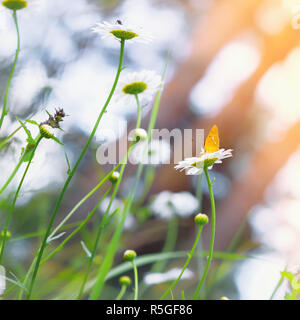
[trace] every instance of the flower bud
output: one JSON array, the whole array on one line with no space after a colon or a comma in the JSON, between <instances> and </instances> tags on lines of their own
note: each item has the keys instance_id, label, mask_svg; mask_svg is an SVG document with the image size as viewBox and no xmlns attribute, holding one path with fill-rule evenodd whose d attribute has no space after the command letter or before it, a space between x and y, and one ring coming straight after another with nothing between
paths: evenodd
<instances>
[{"instance_id":1,"label":"flower bud","mask_svg":"<svg viewBox=\"0 0 300 320\"><path fill-rule=\"evenodd\" d=\"M124 253L123 257L125 261L130 262L131 262L135 259L137 255L135 251L133 250L126 250Z\"/></svg>"},{"instance_id":2,"label":"flower bud","mask_svg":"<svg viewBox=\"0 0 300 320\"><path fill-rule=\"evenodd\" d=\"M27 1L23 0L4 0L3 2L2 0L2 5L7 8L16 11L14 10L19 10L24 8L27 7Z\"/></svg>"},{"instance_id":3,"label":"flower bud","mask_svg":"<svg viewBox=\"0 0 300 320\"><path fill-rule=\"evenodd\" d=\"M209 221L209 219L207 215L205 214L203 214L199 213L199 214L195 216L194 220L197 225L204 225L208 223Z\"/></svg>"},{"instance_id":4,"label":"flower bud","mask_svg":"<svg viewBox=\"0 0 300 320\"><path fill-rule=\"evenodd\" d=\"M146 131L145 130L141 128L137 128L137 129L132 130L129 135L128 138L129 141L137 142L141 140L146 140L148 136Z\"/></svg>"},{"instance_id":5,"label":"flower bud","mask_svg":"<svg viewBox=\"0 0 300 320\"><path fill-rule=\"evenodd\" d=\"M224 296L219 299L221 300L231 300L225 296Z\"/></svg>"},{"instance_id":6,"label":"flower bud","mask_svg":"<svg viewBox=\"0 0 300 320\"><path fill-rule=\"evenodd\" d=\"M129 286L131 284L131 280L130 277L126 276L121 276L119 279L119 283L123 286Z\"/></svg>"},{"instance_id":7,"label":"flower bud","mask_svg":"<svg viewBox=\"0 0 300 320\"><path fill-rule=\"evenodd\" d=\"M114 171L109 178L110 182L114 184L115 183L117 182L120 176L120 173L118 171Z\"/></svg>"}]
</instances>

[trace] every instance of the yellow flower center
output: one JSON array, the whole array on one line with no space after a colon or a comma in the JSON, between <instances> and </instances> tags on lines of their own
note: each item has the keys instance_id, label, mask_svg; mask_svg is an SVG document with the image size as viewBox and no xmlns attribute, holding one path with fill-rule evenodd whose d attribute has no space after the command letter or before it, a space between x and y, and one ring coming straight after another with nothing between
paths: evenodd
<instances>
[{"instance_id":1,"label":"yellow flower center","mask_svg":"<svg viewBox=\"0 0 300 320\"><path fill-rule=\"evenodd\" d=\"M4 0L3 2L2 0L2 5L7 8L13 10L19 10L24 8L27 7L27 1L23 0Z\"/></svg>"},{"instance_id":2,"label":"yellow flower center","mask_svg":"<svg viewBox=\"0 0 300 320\"><path fill-rule=\"evenodd\" d=\"M41 125L40 128L40 133L44 138L49 139L53 137L54 136L48 129L46 125Z\"/></svg>"},{"instance_id":3,"label":"yellow flower center","mask_svg":"<svg viewBox=\"0 0 300 320\"><path fill-rule=\"evenodd\" d=\"M129 94L136 95L141 93L147 89L147 84L143 82L134 82L132 83L127 85L123 87L122 91L126 94Z\"/></svg>"},{"instance_id":4,"label":"yellow flower center","mask_svg":"<svg viewBox=\"0 0 300 320\"><path fill-rule=\"evenodd\" d=\"M114 35L117 38L125 40L129 40L134 38L138 36L139 35L131 31L121 30L122 29L118 30L113 30L109 32Z\"/></svg>"}]
</instances>

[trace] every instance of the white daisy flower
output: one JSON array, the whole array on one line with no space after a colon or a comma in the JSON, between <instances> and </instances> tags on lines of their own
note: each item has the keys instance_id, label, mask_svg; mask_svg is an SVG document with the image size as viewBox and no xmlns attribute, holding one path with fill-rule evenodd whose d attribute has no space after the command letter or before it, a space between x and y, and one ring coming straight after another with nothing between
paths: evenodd
<instances>
[{"instance_id":1,"label":"white daisy flower","mask_svg":"<svg viewBox=\"0 0 300 320\"><path fill-rule=\"evenodd\" d=\"M192 193L186 191L182 192L175 193L168 191L163 191L157 195L152 203L150 207L154 215L160 218L165 220L169 220L172 216L176 215L183 218L188 217L195 213L198 209L199 203L198 199L191 194Z\"/></svg>"},{"instance_id":2,"label":"white daisy flower","mask_svg":"<svg viewBox=\"0 0 300 320\"><path fill-rule=\"evenodd\" d=\"M125 76L120 78L118 85L115 92L115 99L117 103L121 103L126 106L127 105L131 105L136 103L136 95L138 95L139 101L141 106L144 106L151 102L154 96L158 90L160 86L162 81L161 76L157 75L154 71L144 70L140 72L134 72L126 74Z\"/></svg>"},{"instance_id":3,"label":"white daisy flower","mask_svg":"<svg viewBox=\"0 0 300 320\"><path fill-rule=\"evenodd\" d=\"M116 23L112 24L105 21L101 23L96 24L96 27L92 28L93 32L100 34L104 38L110 38L122 40L120 39L126 40L126 42L131 42L148 43L152 41L153 37L149 35L140 27L132 25L128 25L124 24L119 20L117 20Z\"/></svg>"},{"instance_id":4,"label":"white daisy flower","mask_svg":"<svg viewBox=\"0 0 300 320\"><path fill-rule=\"evenodd\" d=\"M151 165L156 165L170 163L171 151L170 144L163 140L153 139L149 143L149 145L147 140L141 141L134 146L129 157L130 162L133 164L141 163Z\"/></svg>"},{"instance_id":5,"label":"white daisy flower","mask_svg":"<svg viewBox=\"0 0 300 320\"><path fill-rule=\"evenodd\" d=\"M161 283L168 281L174 280L178 278L182 270L183 269L178 268L174 268L164 273L151 273L147 274L144 278L144 282L148 285L153 285ZM185 280L193 278L193 273L190 269L186 269L183 274L181 278L181 280Z\"/></svg>"},{"instance_id":6,"label":"white daisy flower","mask_svg":"<svg viewBox=\"0 0 300 320\"><path fill-rule=\"evenodd\" d=\"M202 173L204 168L212 169L213 165L217 163L222 163L222 160L229 157L232 157L232 149L224 150L226 149L219 149L219 139L217 126L213 126L208 135L206 139L204 148L199 156L200 157L195 157L187 158L179 162L175 167L176 171L178 169L182 171L186 169L186 175L198 175Z\"/></svg>"}]
</instances>

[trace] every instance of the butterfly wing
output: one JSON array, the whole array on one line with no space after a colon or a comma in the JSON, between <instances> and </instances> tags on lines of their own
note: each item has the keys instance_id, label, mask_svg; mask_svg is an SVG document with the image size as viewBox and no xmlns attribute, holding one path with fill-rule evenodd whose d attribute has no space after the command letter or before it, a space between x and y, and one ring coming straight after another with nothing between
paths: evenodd
<instances>
[{"instance_id":1,"label":"butterfly wing","mask_svg":"<svg viewBox=\"0 0 300 320\"><path fill-rule=\"evenodd\" d=\"M216 125L214 125L211 129L205 141L205 145L204 147L205 151L210 153L217 152L219 149L219 140L218 129Z\"/></svg>"}]
</instances>

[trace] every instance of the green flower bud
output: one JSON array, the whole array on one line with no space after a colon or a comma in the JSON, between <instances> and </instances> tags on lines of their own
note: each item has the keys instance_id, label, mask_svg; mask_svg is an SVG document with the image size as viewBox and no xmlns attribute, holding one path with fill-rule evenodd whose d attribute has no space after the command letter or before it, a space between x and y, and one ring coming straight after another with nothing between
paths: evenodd
<instances>
[{"instance_id":1,"label":"green flower bud","mask_svg":"<svg viewBox=\"0 0 300 320\"><path fill-rule=\"evenodd\" d=\"M194 219L196 224L199 225L204 225L208 223L209 221L209 219L207 215L205 214L198 213L200 214L196 215Z\"/></svg>"},{"instance_id":2,"label":"green flower bud","mask_svg":"<svg viewBox=\"0 0 300 320\"><path fill-rule=\"evenodd\" d=\"M2 5L7 8L13 10L19 10L24 8L27 7L27 1L23 0L4 0L3 2L2 0Z\"/></svg>"},{"instance_id":3,"label":"green flower bud","mask_svg":"<svg viewBox=\"0 0 300 320\"><path fill-rule=\"evenodd\" d=\"M119 279L119 283L123 286L129 286L131 284L131 280L130 277L126 276L121 276Z\"/></svg>"},{"instance_id":4,"label":"green flower bud","mask_svg":"<svg viewBox=\"0 0 300 320\"><path fill-rule=\"evenodd\" d=\"M219 299L221 300L231 300L225 296L224 296Z\"/></svg>"},{"instance_id":5,"label":"green flower bud","mask_svg":"<svg viewBox=\"0 0 300 320\"><path fill-rule=\"evenodd\" d=\"M116 183L118 180L120 176L119 172L118 171L114 171L109 178L109 179L111 183Z\"/></svg>"},{"instance_id":6,"label":"green flower bud","mask_svg":"<svg viewBox=\"0 0 300 320\"><path fill-rule=\"evenodd\" d=\"M124 253L123 257L125 261L130 262L131 262L135 259L137 255L135 251L133 250L126 250Z\"/></svg>"}]
</instances>

